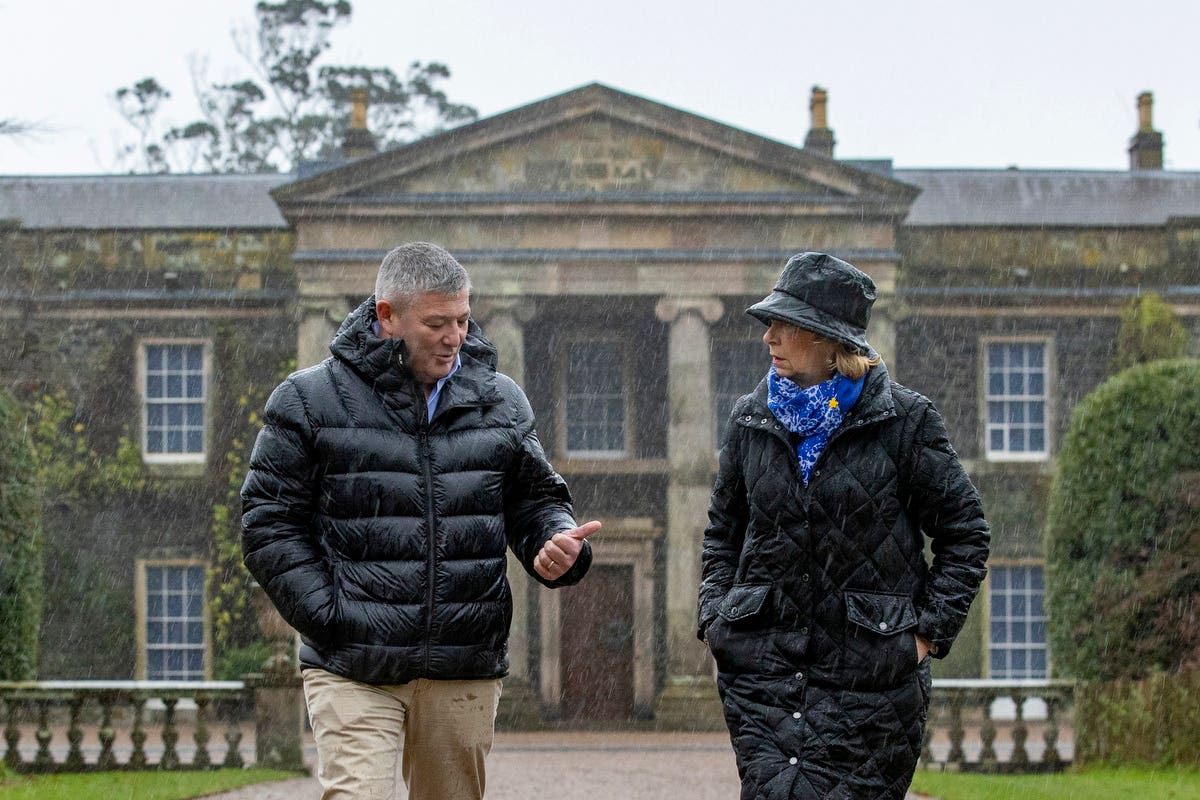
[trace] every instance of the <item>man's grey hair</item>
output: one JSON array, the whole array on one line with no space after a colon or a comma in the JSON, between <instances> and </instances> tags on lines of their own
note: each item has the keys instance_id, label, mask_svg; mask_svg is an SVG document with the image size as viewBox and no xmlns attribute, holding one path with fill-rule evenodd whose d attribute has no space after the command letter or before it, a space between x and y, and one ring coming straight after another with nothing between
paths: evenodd
<instances>
[{"instance_id":1,"label":"man's grey hair","mask_svg":"<svg viewBox=\"0 0 1200 800\"><path fill-rule=\"evenodd\" d=\"M384 257L378 272L375 289L376 300L388 301L398 311L405 311L420 293L432 292L452 296L471 289L470 279L465 269L448 251L434 244L426 242L410 242L395 248Z\"/></svg>"}]
</instances>

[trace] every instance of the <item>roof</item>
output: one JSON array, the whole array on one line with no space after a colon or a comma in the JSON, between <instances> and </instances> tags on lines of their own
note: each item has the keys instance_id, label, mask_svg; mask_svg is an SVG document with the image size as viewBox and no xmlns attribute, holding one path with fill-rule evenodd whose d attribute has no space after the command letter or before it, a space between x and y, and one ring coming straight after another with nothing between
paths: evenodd
<instances>
[{"instance_id":1,"label":"roof","mask_svg":"<svg viewBox=\"0 0 1200 800\"><path fill-rule=\"evenodd\" d=\"M624 123L648 135L673 139L822 188L824 195L839 194L880 205L906 206L918 190L879 172L840 161L598 83L591 83L553 96L303 178L272 191L285 211L346 197L379 194L375 189L407 176L451 162L461 162L500 144L529 142L538 134L550 135L559 126L581 120L596 118Z\"/></svg>"},{"instance_id":2,"label":"roof","mask_svg":"<svg viewBox=\"0 0 1200 800\"><path fill-rule=\"evenodd\" d=\"M1144 171L1112 172L1076 170L1041 170L895 169L894 178L922 188L904 224L912 226L1160 226L1175 216L1200 217L1200 172Z\"/></svg>"},{"instance_id":3,"label":"roof","mask_svg":"<svg viewBox=\"0 0 1200 800\"><path fill-rule=\"evenodd\" d=\"M0 220L15 219L25 228L56 229L286 229L288 225L269 193L270 189L294 179L292 174L218 175L199 175L0 176Z\"/></svg>"}]
</instances>

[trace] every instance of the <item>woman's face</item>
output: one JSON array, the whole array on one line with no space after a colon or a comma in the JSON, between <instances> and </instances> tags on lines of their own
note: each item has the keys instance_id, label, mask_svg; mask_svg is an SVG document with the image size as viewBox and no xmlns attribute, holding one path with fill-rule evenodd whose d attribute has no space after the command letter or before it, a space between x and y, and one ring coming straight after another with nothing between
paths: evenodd
<instances>
[{"instance_id":1,"label":"woman's face","mask_svg":"<svg viewBox=\"0 0 1200 800\"><path fill-rule=\"evenodd\" d=\"M804 387L811 386L829 379L833 374L833 360L837 347L835 343L816 334L777 320L772 320L762 339L769 349L772 361L778 375L785 377Z\"/></svg>"}]
</instances>

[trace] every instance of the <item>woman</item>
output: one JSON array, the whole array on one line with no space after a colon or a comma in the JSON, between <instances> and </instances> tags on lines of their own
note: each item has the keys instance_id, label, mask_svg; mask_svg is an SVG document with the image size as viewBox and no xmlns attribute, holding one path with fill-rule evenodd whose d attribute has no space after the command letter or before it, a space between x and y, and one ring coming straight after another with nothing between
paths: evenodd
<instances>
[{"instance_id":1,"label":"woman","mask_svg":"<svg viewBox=\"0 0 1200 800\"><path fill-rule=\"evenodd\" d=\"M737 401L722 451L704 539L697 633L708 643L717 665L719 690L737 758L744 798L903 798L918 760L931 687L929 656L946 656L985 574L989 534L978 497L947 438L943 422L928 399L894 382L864 336L876 290L871 278L848 263L822 253L802 253L789 259L773 292L747 312L768 326L763 338L770 350L772 368L755 392ZM931 539L932 565L925 562L923 534Z\"/></svg>"}]
</instances>

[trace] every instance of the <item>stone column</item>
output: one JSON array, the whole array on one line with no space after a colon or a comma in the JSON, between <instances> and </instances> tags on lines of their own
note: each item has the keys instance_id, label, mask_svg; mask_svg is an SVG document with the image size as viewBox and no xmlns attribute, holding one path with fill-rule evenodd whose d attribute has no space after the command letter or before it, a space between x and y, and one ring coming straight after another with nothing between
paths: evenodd
<instances>
[{"instance_id":1,"label":"stone column","mask_svg":"<svg viewBox=\"0 0 1200 800\"><path fill-rule=\"evenodd\" d=\"M507 574L513 599L513 614L509 637L510 671L504 682L504 689L498 713L498 724L511 729L530 727L539 720L538 705L531 690L529 657L530 643L529 615L533 582L515 556L508 552ZM498 370L524 387L524 325L534 317L537 308L532 300L522 297L478 298L472 306L473 316L483 330L484 335L496 346L498 353Z\"/></svg>"},{"instance_id":2,"label":"stone column","mask_svg":"<svg viewBox=\"0 0 1200 800\"><path fill-rule=\"evenodd\" d=\"M302 369L319 363L330 355L329 345L346 312L346 301L340 297L327 297L301 296L298 303L297 338L297 369Z\"/></svg>"},{"instance_id":3,"label":"stone column","mask_svg":"<svg viewBox=\"0 0 1200 800\"><path fill-rule=\"evenodd\" d=\"M667 680L654 712L660 727L674 729L710 729L722 726L721 712L715 691L711 661L706 647L695 638L697 596L700 576L700 555L713 477L716 423L713 403L709 325L721 317L724 305L715 298L662 298L655 307L658 318L670 324L668 375L668 427L667 450L669 469L666 542Z\"/></svg>"}]
</instances>

